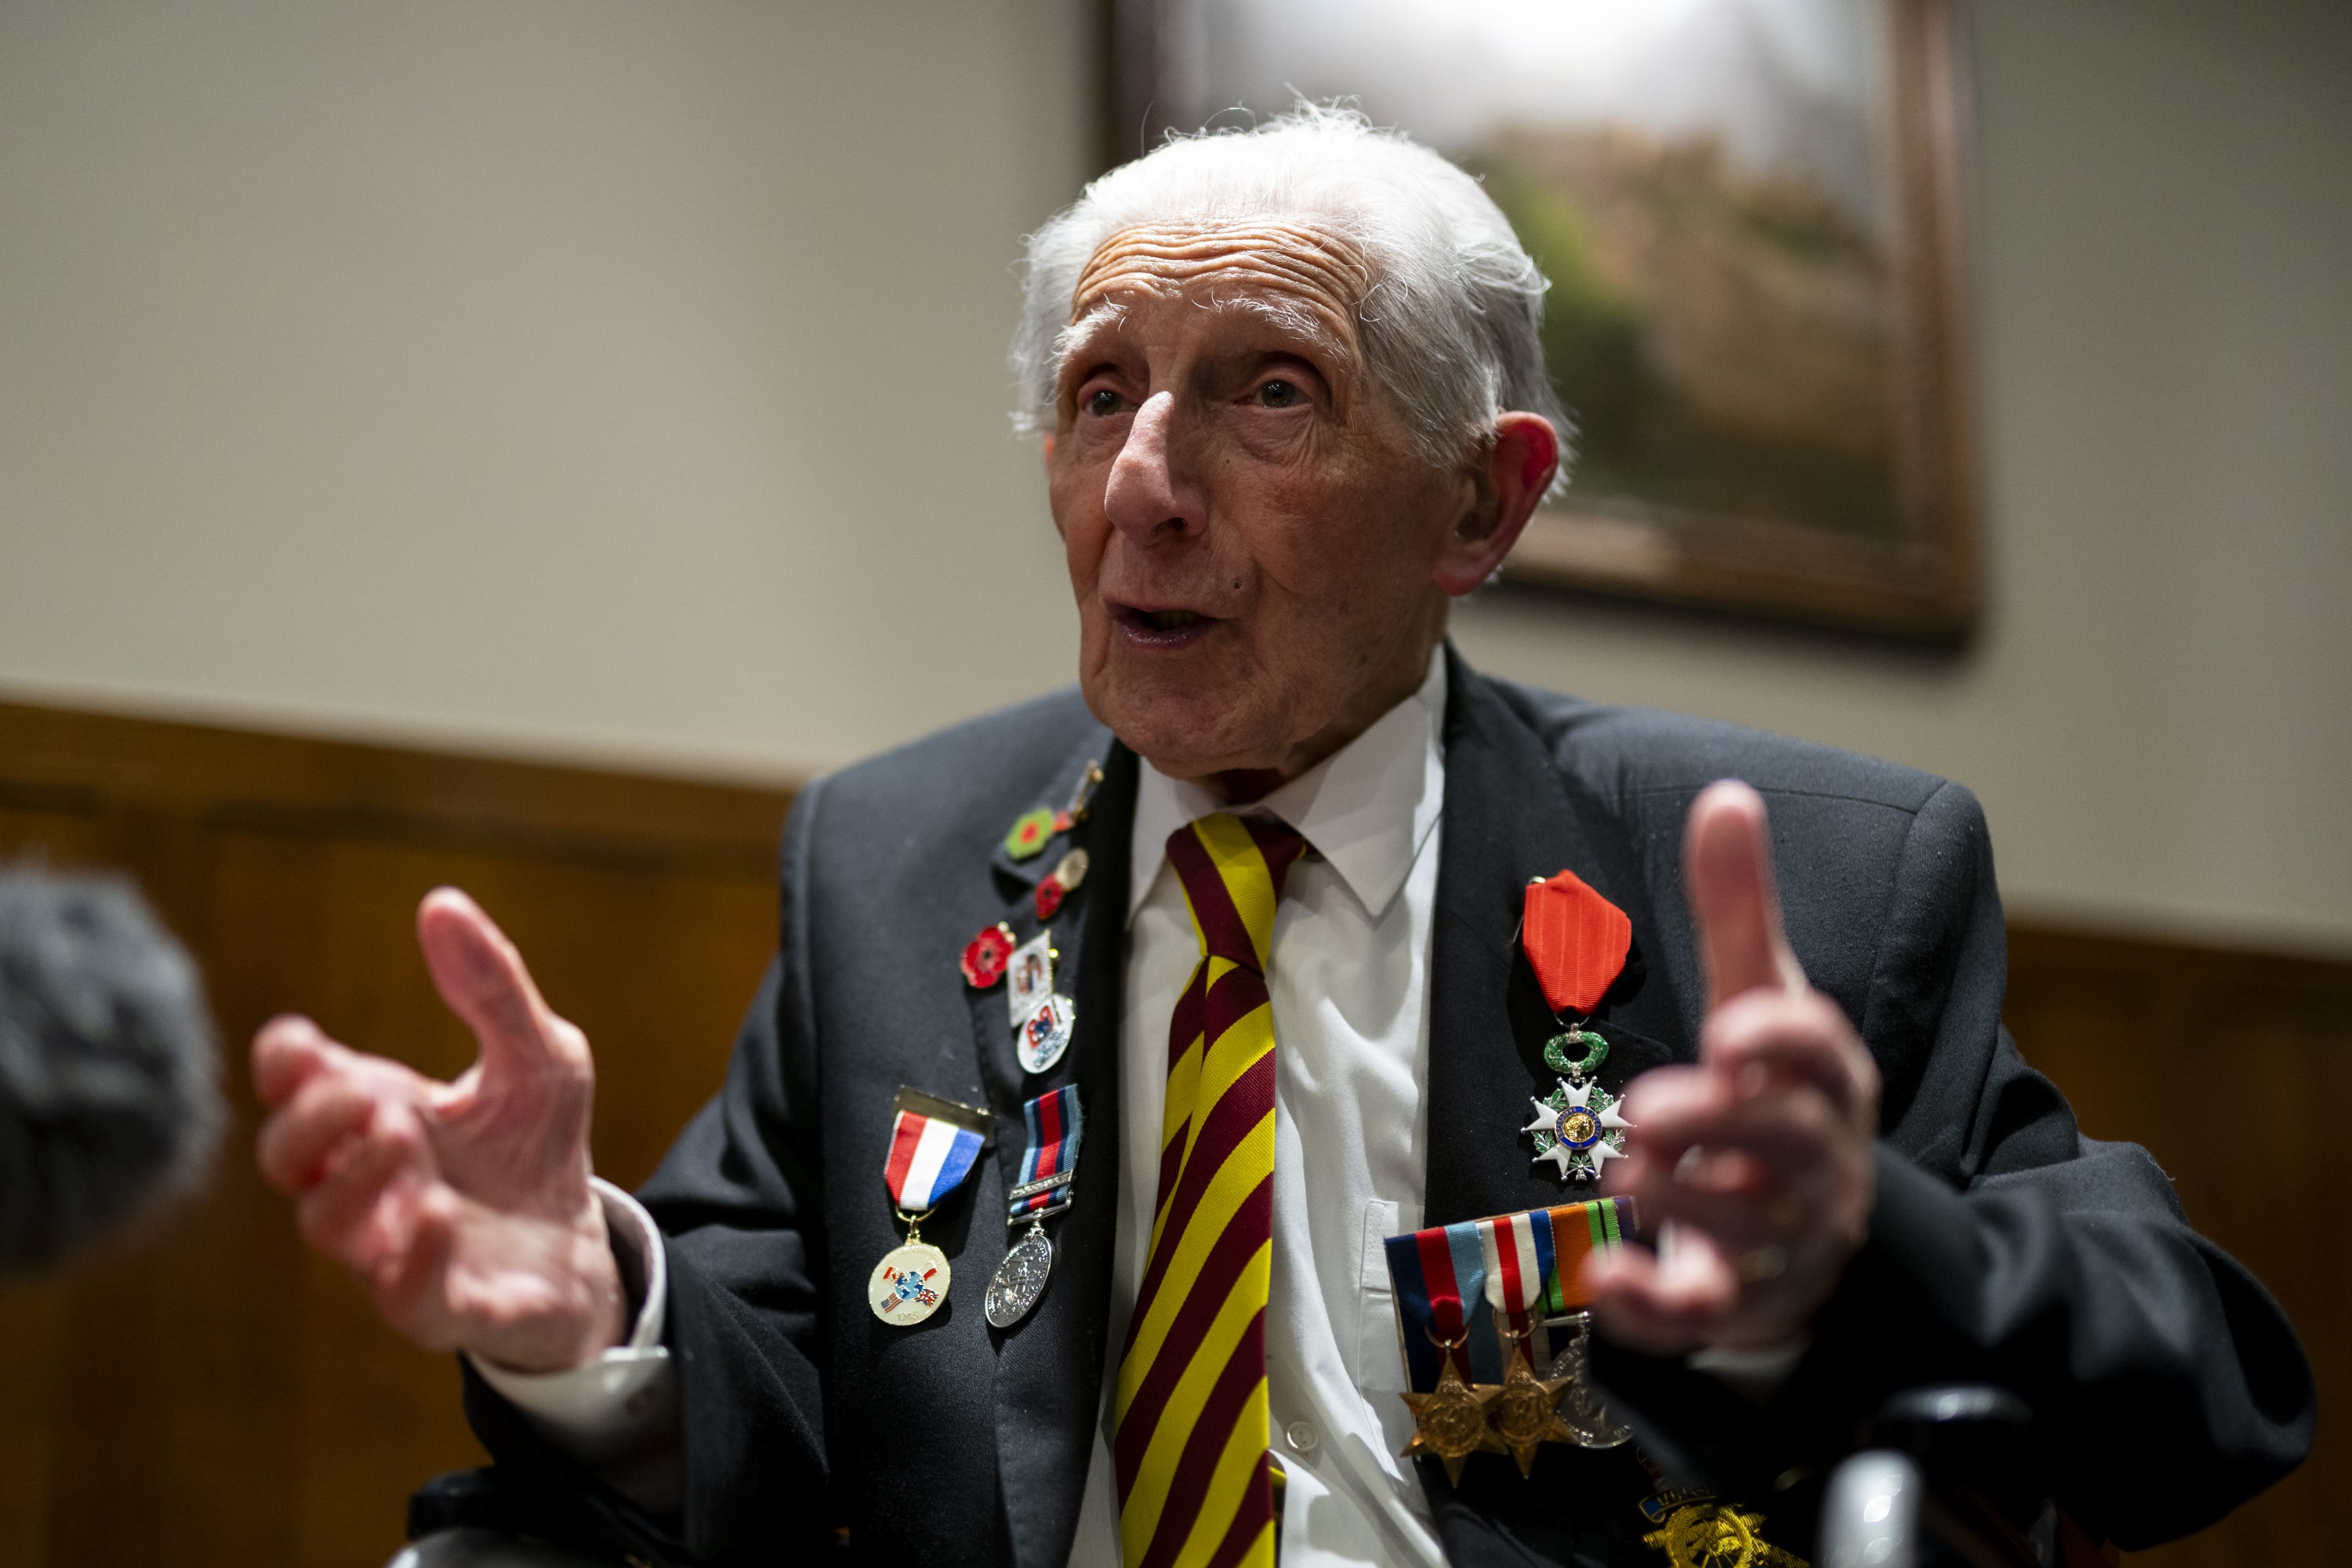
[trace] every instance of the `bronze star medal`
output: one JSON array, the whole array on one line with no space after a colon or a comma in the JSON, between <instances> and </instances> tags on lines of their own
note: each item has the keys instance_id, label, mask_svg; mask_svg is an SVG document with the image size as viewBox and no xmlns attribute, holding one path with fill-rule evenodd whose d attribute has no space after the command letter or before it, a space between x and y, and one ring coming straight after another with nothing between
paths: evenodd
<instances>
[{"instance_id":1,"label":"bronze star medal","mask_svg":"<svg viewBox=\"0 0 2352 1568\"><path fill-rule=\"evenodd\" d=\"M1457 1486L1465 1459L1475 1452L1505 1452L1504 1443L1488 1426L1488 1406L1505 1391L1499 1386L1466 1384L1457 1373L1450 1355L1444 1359L1436 1386L1428 1393L1404 1393L1402 1396L1415 1415L1416 1432L1401 1457L1411 1458L1425 1453L1436 1456L1445 1468L1450 1482Z\"/></svg>"},{"instance_id":2,"label":"bronze star medal","mask_svg":"<svg viewBox=\"0 0 2352 1568\"><path fill-rule=\"evenodd\" d=\"M1523 1341L1514 1346L1504 1382L1493 1398L1492 1428L1515 1458L1524 1478L1531 1476L1532 1464L1539 1446L1546 1441L1576 1442L1578 1435L1559 1419L1557 1405L1561 1390L1570 1383L1570 1377L1539 1378L1533 1373Z\"/></svg>"}]
</instances>

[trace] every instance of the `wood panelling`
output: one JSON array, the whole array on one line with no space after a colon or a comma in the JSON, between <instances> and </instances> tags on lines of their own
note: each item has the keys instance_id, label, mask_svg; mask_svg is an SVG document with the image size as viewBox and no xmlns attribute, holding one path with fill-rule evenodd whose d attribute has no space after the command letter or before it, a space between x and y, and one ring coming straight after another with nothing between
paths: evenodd
<instances>
[{"instance_id":1,"label":"wood panelling","mask_svg":"<svg viewBox=\"0 0 2352 1568\"><path fill-rule=\"evenodd\" d=\"M242 1043L271 1011L302 1009L345 1040L447 1074L471 1060L472 1041L438 1004L415 952L411 921L417 898L444 881L467 886L520 942L551 1004L585 1027L598 1052L595 1162L614 1180L637 1183L719 1078L733 1028L774 942L774 854L786 794L0 705L0 857L35 848L57 864L128 868L203 963L227 1050L237 1122L208 1194L145 1236L44 1286L0 1294L0 1562L54 1568L148 1564L373 1568L396 1544L406 1491L425 1475L480 1459L457 1410L455 1369L381 1329L354 1286L300 1247L287 1205L261 1185L248 1157L257 1114L242 1072ZM2015 927L2010 1017L2030 1057L2067 1089L2089 1133L2146 1142L2172 1174L2192 1218L2268 1281L2304 1331L2326 1393L2352 1394L2352 1338L2343 1323L2347 1263L2323 1242L2352 1203L2352 1154L2329 1119L2352 1093L2352 967L2168 946ZM2346 1452L2326 1435L2307 1469L2211 1531L2146 1557L2165 1565L2331 1563L2326 1506L2352 1489Z\"/></svg>"},{"instance_id":2,"label":"wood panelling","mask_svg":"<svg viewBox=\"0 0 2352 1568\"><path fill-rule=\"evenodd\" d=\"M411 921L421 894L445 881L467 887L521 946L545 994L595 1042L600 1073L593 1148L599 1172L629 1185L646 1177L675 1131L718 1084L737 1021L775 943L775 851L787 796L781 794L0 706L0 856L36 848L55 863L131 869L202 963L223 1034L236 1123L208 1194L141 1240L47 1286L0 1297L0 1563L58 1568L152 1563L373 1568L399 1542L406 1492L432 1472L481 1462L457 1407L455 1365L393 1337L341 1271L305 1252L286 1204L262 1184L249 1158L257 1113L243 1071L243 1043L273 1011L307 1011L342 1039L449 1075L472 1059L473 1041L439 1004L416 954Z\"/></svg>"},{"instance_id":3,"label":"wood panelling","mask_svg":"<svg viewBox=\"0 0 2352 1568\"><path fill-rule=\"evenodd\" d=\"M2087 1135L2146 1145L2170 1176L2191 1221L2252 1270L2275 1295L2301 1332L2320 1385L2321 1423L2315 1455L2298 1473L2208 1531L2131 1560L2176 1568L2229 1564L2332 1564L2342 1561L2340 1501L2352 1494L2352 1454L2339 1415L2352 1394L2352 1266L2340 1241L2352 1204L2352 1149L2341 1109L2352 1100L2352 965L2012 926L2008 1020L2029 1059L2064 1089Z\"/></svg>"}]
</instances>

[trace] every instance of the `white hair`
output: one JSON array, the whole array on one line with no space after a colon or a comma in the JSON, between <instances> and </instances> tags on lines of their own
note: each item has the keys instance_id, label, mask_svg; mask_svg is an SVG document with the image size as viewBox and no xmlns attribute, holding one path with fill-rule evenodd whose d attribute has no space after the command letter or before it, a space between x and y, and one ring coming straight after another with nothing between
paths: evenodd
<instances>
[{"instance_id":1,"label":"white hair","mask_svg":"<svg viewBox=\"0 0 2352 1568\"><path fill-rule=\"evenodd\" d=\"M1158 149L1095 180L1076 202L1028 237L1023 270L1024 305L1009 357L1022 402L1015 426L1031 435L1053 430L1060 357L1067 341L1075 289L1083 269L1105 240L1131 226L1288 222L1351 242L1369 262L1372 279L1357 312L1366 368L1400 403L1429 462L1446 468L1487 447L1497 413L1513 408L1546 416L1562 444L1561 487L1572 426L1546 374L1539 331L1546 281L1492 200L1471 175L1397 132L1375 128L1360 111L1304 103L1254 128L1172 136Z\"/></svg>"}]
</instances>

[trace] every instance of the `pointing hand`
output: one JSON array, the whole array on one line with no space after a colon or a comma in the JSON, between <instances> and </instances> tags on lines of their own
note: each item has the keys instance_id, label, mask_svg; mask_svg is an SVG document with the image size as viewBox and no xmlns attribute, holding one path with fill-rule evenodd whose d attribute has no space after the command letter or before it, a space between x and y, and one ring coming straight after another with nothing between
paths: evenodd
<instances>
[{"instance_id":1,"label":"pointing hand","mask_svg":"<svg viewBox=\"0 0 2352 1568\"><path fill-rule=\"evenodd\" d=\"M1586 1265L1598 1322L1612 1339L1654 1354L1680 1354L1700 1347L1759 1348L1782 1344L1802 1331L1832 1292L1863 1237L1874 1204L1879 1076L1854 1026L1833 1001L1810 986L1783 933L1762 801L1748 785L1727 781L1710 785L1693 804L1685 836L1685 888L1706 971L1707 1002L1697 1066L1654 1068L1628 1089L1628 1159L1612 1167L1612 1187L1635 1197L1644 1229L1664 1229L1656 1253L1632 1247Z\"/></svg>"},{"instance_id":2,"label":"pointing hand","mask_svg":"<svg viewBox=\"0 0 2352 1568\"><path fill-rule=\"evenodd\" d=\"M264 1025L252 1043L256 1089L272 1111L258 1138L258 1163L271 1184L296 1200L299 1226L310 1246L348 1268L394 1327L427 1350L461 1348L518 1370L546 1373L582 1364L623 1336L625 1297L590 1176L588 1139L594 1071L585 1036L546 1006L512 944L467 896L446 887L426 896L417 913L418 938L436 988L479 1040L479 1060L453 1083L435 1081L395 1061L356 1052L329 1038L308 1018L285 1015Z\"/></svg>"}]
</instances>

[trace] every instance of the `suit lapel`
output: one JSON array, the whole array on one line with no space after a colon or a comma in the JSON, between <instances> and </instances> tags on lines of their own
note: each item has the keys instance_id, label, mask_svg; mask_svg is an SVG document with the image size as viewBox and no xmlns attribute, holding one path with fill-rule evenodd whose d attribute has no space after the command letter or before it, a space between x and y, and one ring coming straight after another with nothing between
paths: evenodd
<instances>
[{"instance_id":1,"label":"suit lapel","mask_svg":"<svg viewBox=\"0 0 2352 1568\"><path fill-rule=\"evenodd\" d=\"M1628 914L1633 928L1633 957L1597 1014L1597 1027L1612 1047L1600 1080L1614 1093L1637 1074L1680 1054L1657 1042L1673 1037L1674 1014L1666 985L1643 973L1643 954L1661 951L1639 867L1604 805L1565 775L1528 723L1450 649L1445 799L1433 946L1424 1226L1443 1224L1593 1196L1591 1183L1567 1183L1532 1162L1532 1145L1521 1134L1532 1097L1549 1089L1556 1076L1542 1061L1543 1043L1559 1029L1517 946L1524 890L1530 879L1570 868Z\"/></svg>"},{"instance_id":2,"label":"suit lapel","mask_svg":"<svg viewBox=\"0 0 2352 1568\"><path fill-rule=\"evenodd\" d=\"M994 1156L997 1200L1015 1183L1026 1136L1021 1111L1026 1100L1068 1081L1076 1083L1085 1121L1072 1208L1047 1223L1056 1248L1052 1278L1030 1317L1008 1331L988 1331L997 1350L995 1438L1006 1533L1019 1568L1059 1568L1068 1558L1097 1427L1120 1171L1118 1084L1130 838L1138 767L1134 756L1099 731L1058 773L1045 798L1057 808L1066 804L1087 763L1099 761L1105 776L1094 793L1088 817L1034 858L1016 861L1000 846L992 863L1009 923L1023 940L1039 929L1033 903L1034 888L1070 846L1084 847L1092 861L1087 876L1051 922L1057 950L1055 986L1075 1002L1075 1037L1061 1062L1044 1075L1024 1074L1015 1050L1003 984L971 994L971 1018L983 1082L1002 1129ZM1013 1237L1006 1234L989 1256L991 1268ZM1001 1225L1002 1205L986 1221Z\"/></svg>"}]
</instances>

